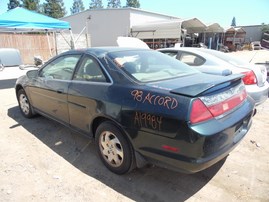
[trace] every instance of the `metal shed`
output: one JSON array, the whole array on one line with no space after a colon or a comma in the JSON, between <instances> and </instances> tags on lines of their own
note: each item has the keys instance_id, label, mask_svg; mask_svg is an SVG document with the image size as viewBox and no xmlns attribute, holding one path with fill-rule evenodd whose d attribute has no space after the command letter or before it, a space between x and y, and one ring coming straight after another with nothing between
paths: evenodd
<instances>
[{"instance_id":1,"label":"metal shed","mask_svg":"<svg viewBox=\"0 0 269 202\"><path fill-rule=\"evenodd\" d=\"M188 33L202 33L206 30L206 25L198 19L197 18L193 18L191 19L176 19L172 20L158 21L150 23L146 23L141 25L132 26L131 31L131 35L142 39L161 38L176 38L180 39L181 35L184 34L185 29Z\"/></svg>"}]
</instances>

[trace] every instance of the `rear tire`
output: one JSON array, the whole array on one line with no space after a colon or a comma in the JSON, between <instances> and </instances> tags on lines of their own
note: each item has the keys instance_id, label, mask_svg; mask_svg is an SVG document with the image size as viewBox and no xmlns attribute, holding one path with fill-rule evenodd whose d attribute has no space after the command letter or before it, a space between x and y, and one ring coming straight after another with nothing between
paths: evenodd
<instances>
[{"instance_id":1,"label":"rear tire","mask_svg":"<svg viewBox=\"0 0 269 202\"><path fill-rule=\"evenodd\" d=\"M95 141L97 148L97 152L105 166L111 171L117 174L123 174L128 172L133 169L134 161L134 156L133 149L131 145L128 141L126 137L112 122L106 121L98 126L95 137Z\"/></svg>"},{"instance_id":2,"label":"rear tire","mask_svg":"<svg viewBox=\"0 0 269 202\"><path fill-rule=\"evenodd\" d=\"M35 115L34 114L32 107L26 94L24 90L22 89L20 89L17 94L18 103L19 103L20 110L23 116L27 118L31 118Z\"/></svg>"}]
</instances>

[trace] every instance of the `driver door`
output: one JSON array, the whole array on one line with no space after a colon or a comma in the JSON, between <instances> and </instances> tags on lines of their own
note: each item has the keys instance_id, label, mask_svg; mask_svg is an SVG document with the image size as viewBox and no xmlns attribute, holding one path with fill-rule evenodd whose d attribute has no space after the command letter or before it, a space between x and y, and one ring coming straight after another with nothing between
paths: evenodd
<instances>
[{"instance_id":1,"label":"driver door","mask_svg":"<svg viewBox=\"0 0 269 202\"><path fill-rule=\"evenodd\" d=\"M45 114L50 116L50 117L62 122L69 123L69 118L67 100L67 91L77 63L81 55L77 54L67 55L61 56L50 62L45 66L40 71L35 83L34 87L30 87L30 92L32 105L36 108L41 112Z\"/></svg>"}]
</instances>

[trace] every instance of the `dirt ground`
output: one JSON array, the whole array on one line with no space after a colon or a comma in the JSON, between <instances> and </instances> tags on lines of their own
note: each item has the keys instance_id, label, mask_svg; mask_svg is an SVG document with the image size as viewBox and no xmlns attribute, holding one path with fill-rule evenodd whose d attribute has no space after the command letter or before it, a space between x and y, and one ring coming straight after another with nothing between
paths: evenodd
<instances>
[{"instance_id":1,"label":"dirt ground","mask_svg":"<svg viewBox=\"0 0 269 202\"><path fill-rule=\"evenodd\" d=\"M1 126L0 135L0 201L102 201L152 201L156 202L165 201L269 201L269 99L262 105L257 107L258 111L253 120L253 124L249 132L236 149L232 151L227 159L204 171L191 175L182 174L153 166L135 170L128 174L121 176L116 175L110 172L103 166L96 153L94 144L88 139L55 122L41 116L28 120L21 116L17 103L13 87L17 74L12 74L11 78L6 79L4 71L9 72L6 68L0 75L0 96L1 100L0 111ZM269 51L246 51L233 53L239 57L248 58L262 54L263 60L269 60Z\"/></svg>"}]
</instances>

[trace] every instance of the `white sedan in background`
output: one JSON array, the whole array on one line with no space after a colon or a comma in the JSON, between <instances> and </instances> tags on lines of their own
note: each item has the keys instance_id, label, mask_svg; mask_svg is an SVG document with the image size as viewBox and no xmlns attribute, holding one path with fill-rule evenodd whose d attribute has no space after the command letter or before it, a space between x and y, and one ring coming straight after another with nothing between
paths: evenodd
<instances>
[{"instance_id":1,"label":"white sedan in background","mask_svg":"<svg viewBox=\"0 0 269 202\"><path fill-rule=\"evenodd\" d=\"M206 73L226 76L232 74L236 74L240 73L245 75L243 79L246 89L248 93L254 100L257 106L262 103L268 98L269 85L267 81L267 71L265 66L261 65L255 65L222 52L208 49L200 48L195 48L183 47L181 48L171 48L159 49L158 51L171 56L187 64L196 68L200 71Z\"/></svg>"}]
</instances>

